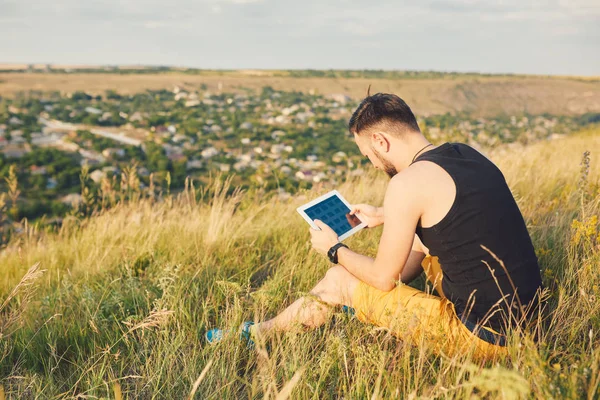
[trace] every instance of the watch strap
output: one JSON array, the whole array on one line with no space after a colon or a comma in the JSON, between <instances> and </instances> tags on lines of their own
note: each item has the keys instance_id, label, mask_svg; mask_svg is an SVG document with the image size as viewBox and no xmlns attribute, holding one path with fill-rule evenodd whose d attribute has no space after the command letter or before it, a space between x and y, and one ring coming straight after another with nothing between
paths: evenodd
<instances>
[{"instance_id":1,"label":"watch strap","mask_svg":"<svg viewBox=\"0 0 600 400\"><path fill-rule=\"evenodd\" d=\"M338 262L338 255L337 253L339 248L342 247L348 248L348 246L340 242L338 242L329 249L327 254L329 259L332 263L337 264Z\"/></svg>"}]
</instances>

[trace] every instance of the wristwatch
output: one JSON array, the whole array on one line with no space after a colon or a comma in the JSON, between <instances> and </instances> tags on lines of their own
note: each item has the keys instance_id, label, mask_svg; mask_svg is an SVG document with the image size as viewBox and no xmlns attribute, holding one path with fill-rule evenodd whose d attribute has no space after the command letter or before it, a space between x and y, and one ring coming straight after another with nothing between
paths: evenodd
<instances>
[{"instance_id":1,"label":"wristwatch","mask_svg":"<svg viewBox=\"0 0 600 400\"><path fill-rule=\"evenodd\" d=\"M340 247L344 247L349 248L344 243L338 242L329 249L327 253L329 259L332 263L337 264L338 262L338 256L337 252Z\"/></svg>"}]
</instances>

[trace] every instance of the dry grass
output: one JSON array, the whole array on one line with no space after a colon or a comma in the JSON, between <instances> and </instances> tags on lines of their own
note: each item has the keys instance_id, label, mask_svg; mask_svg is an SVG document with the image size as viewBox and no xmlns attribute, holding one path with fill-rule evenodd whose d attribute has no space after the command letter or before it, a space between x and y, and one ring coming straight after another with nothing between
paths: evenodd
<instances>
[{"instance_id":1,"label":"dry grass","mask_svg":"<svg viewBox=\"0 0 600 400\"><path fill-rule=\"evenodd\" d=\"M175 86L198 89L204 83L211 92L217 92L220 84L225 92L239 91L242 87L260 91L266 85L279 90L308 92L313 91L321 94L344 93L356 99L364 98L368 86L372 84L372 92L389 92L399 94L420 115L436 114L459 111L468 111L480 116L494 116L500 113L515 114L526 112L533 114L549 113L559 115L568 115L600 111L600 80L553 77L549 78L520 76L516 77L457 77L453 79L376 79L292 78L239 71L218 73L214 72L198 75L191 75L178 73L122 75L114 74L0 73L0 96L11 96L19 92L32 90L73 92L79 90L100 94L111 88L123 93L135 93L151 89L171 89Z\"/></svg>"},{"instance_id":2,"label":"dry grass","mask_svg":"<svg viewBox=\"0 0 600 400\"><path fill-rule=\"evenodd\" d=\"M21 326L8 338L0 339L0 384L7 398L205 398L436 398L599 398L600 394L600 281L599 266L600 162L600 131L594 130L569 138L522 147L500 148L489 156L500 166L517 198L538 252L546 286L551 290L550 306L555 310L536 345L530 336L510 338L510 359L493 364L476 364L466 355L453 358L433 355L429 349L406 346L385 332L335 312L332 321L320 330L277 335L250 352L234 337L214 347L205 346L201 335L214 326L235 327L247 319L260 320L273 315L312 287L328 268L328 261L310 251L307 227L294 208L329 188L280 202L259 192L239 192L225 197L226 182L220 181L207 191L187 192L160 202L140 196L134 203L120 205L91 219L68 221L59 233L24 235L1 254L0 299L6 299L30 266L38 262L47 271L20 317ZM352 201L380 204L386 187L386 177L373 175L361 180L349 180L338 189ZM361 253L374 255L381 230L376 228L351 237L349 245ZM581 162L584 150L592 151L591 164L587 176ZM10 302L18 305L21 298L18 294Z\"/></svg>"},{"instance_id":3,"label":"dry grass","mask_svg":"<svg viewBox=\"0 0 600 400\"><path fill-rule=\"evenodd\" d=\"M11 334L15 327L20 321L23 313L29 303L35 289L34 285L38 279L42 276L44 271L39 269L41 263L36 263L26 272L20 281L11 291L0 305L0 340L4 339ZM8 308L12 300L18 296L20 301L18 306L11 309Z\"/></svg>"}]
</instances>

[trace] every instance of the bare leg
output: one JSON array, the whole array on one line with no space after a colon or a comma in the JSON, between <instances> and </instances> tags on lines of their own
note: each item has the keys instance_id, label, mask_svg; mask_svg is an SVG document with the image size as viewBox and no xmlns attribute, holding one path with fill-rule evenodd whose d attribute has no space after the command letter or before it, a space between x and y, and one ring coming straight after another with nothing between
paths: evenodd
<instances>
[{"instance_id":1,"label":"bare leg","mask_svg":"<svg viewBox=\"0 0 600 400\"><path fill-rule=\"evenodd\" d=\"M272 319L255 325L255 329L262 333L274 330L285 331L298 324L310 328L315 328L325 323L328 317L330 306L335 305L346 305L352 307L352 294L360 281L340 265L336 265L328 270L324 278L311 290L310 295L297 300ZM428 249L422 244L417 235L414 237L412 251L401 275L401 280L405 283L410 282L423 272L421 263L426 254L428 254Z\"/></svg>"},{"instance_id":2,"label":"bare leg","mask_svg":"<svg viewBox=\"0 0 600 400\"><path fill-rule=\"evenodd\" d=\"M421 264L426 254L418 251L412 250L406 263L402 271L401 276L401 283L408 284L418 277L423 273L423 268Z\"/></svg>"},{"instance_id":3,"label":"bare leg","mask_svg":"<svg viewBox=\"0 0 600 400\"><path fill-rule=\"evenodd\" d=\"M345 305L352 306L351 301L354 290L359 283L358 279L351 274L341 265L336 265L328 270L324 278L311 290L310 295L298 299L279 314L270 320L261 323L256 325L256 329L261 333L265 333L273 330L280 331L288 330L297 325L300 325L311 328L315 328L325 323L328 317L330 306L335 305Z\"/></svg>"}]
</instances>

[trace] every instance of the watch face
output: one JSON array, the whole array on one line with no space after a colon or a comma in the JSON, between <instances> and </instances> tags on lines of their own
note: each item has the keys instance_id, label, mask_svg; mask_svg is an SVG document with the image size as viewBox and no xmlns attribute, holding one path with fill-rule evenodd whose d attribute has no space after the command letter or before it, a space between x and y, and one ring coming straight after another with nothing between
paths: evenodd
<instances>
[{"instance_id":1,"label":"watch face","mask_svg":"<svg viewBox=\"0 0 600 400\"><path fill-rule=\"evenodd\" d=\"M335 262L334 257L334 252L333 247L329 249L327 254L329 259L330 259L331 262Z\"/></svg>"},{"instance_id":2,"label":"watch face","mask_svg":"<svg viewBox=\"0 0 600 400\"><path fill-rule=\"evenodd\" d=\"M338 257L337 253L340 247L347 247L340 242L335 245L331 247L328 251L327 255L331 262L337 264L338 262Z\"/></svg>"}]
</instances>

